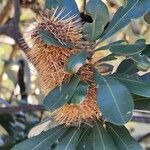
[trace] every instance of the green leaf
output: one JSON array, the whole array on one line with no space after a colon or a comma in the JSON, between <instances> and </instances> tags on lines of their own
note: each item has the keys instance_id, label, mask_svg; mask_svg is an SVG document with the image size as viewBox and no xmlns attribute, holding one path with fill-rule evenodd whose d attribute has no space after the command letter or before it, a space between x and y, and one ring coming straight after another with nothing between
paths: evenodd
<instances>
[{"instance_id":1,"label":"green leaf","mask_svg":"<svg viewBox=\"0 0 150 150\"><path fill-rule=\"evenodd\" d=\"M82 133L78 141L78 143L76 149L77 150L93 150L93 143L92 145L93 139L92 128L86 128L82 130Z\"/></svg>"},{"instance_id":2,"label":"green leaf","mask_svg":"<svg viewBox=\"0 0 150 150\"><path fill-rule=\"evenodd\" d=\"M67 80L65 83L63 83L61 87L57 87L51 91L49 93L45 98L43 102L44 107L49 110L54 109L56 109L62 106L66 103L68 102L75 92L78 84L80 80L78 76L73 76L69 83Z\"/></svg>"},{"instance_id":3,"label":"green leaf","mask_svg":"<svg viewBox=\"0 0 150 150\"><path fill-rule=\"evenodd\" d=\"M63 125L61 125L56 127L55 127L47 131L42 133L39 135L26 140L13 147L12 150L30 150L28 149L33 150L46 150L60 137L66 130Z\"/></svg>"},{"instance_id":4,"label":"green leaf","mask_svg":"<svg viewBox=\"0 0 150 150\"><path fill-rule=\"evenodd\" d=\"M51 45L57 46L61 46L63 45L59 42L61 41L57 41L59 40L55 38L53 34L47 31L43 30L42 30L40 31L39 32L39 33L42 39L46 44Z\"/></svg>"},{"instance_id":5,"label":"green leaf","mask_svg":"<svg viewBox=\"0 0 150 150\"><path fill-rule=\"evenodd\" d=\"M124 76L122 75L123 76L117 75L116 75L112 77L117 79L122 83L134 94L139 95L145 97L150 97L150 83L145 82L137 78L133 77Z\"/></svg>"},{"instance_id":6,"label":"green leaf","mask_svg":"<svg viewBox=\"0 0 150 150\"><path fill-rule=\"evenodd\" d=\"M88 91L88 87L90 86L86 83L81 81L78 85L78 86L73 96L70 100L71 103L76 104L82 103L85 99L87 95Z\"/></svg>"},{"instance_id":7,"label":"green leaf","mask_svg":"<svg viewBox=\"0 0 150 150\"><path fill-rule=\"evenodd\" d=\"M148 71L150 68L150 58L148 56L139 54L138 54L131 56L131 60L132 58L135 62L136 67L141 71Z\"/></svg>"},{"instance_id":8,"label":"green leaf","mask_svg":"<svg viewBox=\"0 0 150 150\"><path fill-rule=\"evenodd\" d=\"M143 50L144 50L145 46L146 48L145 42L146 41L141 39L139 40L138 40L134 43L136 44L128 44L130 45L124 44L115 44L110 46L109 48L110 52L111 52L118 55L124 56L128 56L138 54Z\"/></svg>"},{"instance_id":9,"label":"green leaf","mask_svg":"<svg viewBox=\"0 0 150 150\"><path fill-rule=\"evenodd\" d=\"M150 111L150 98L138 96L139 95L135 95L133 96L134 100L134 109L139 110L146 111Z\"/></svg>"},{"instance_id":10,"label":"green leaf","mask_svg":"<svg viewBox=\"0 0 150 150\"><path fill-rule=\"evenodd\" d=\"M150 10L144 17L145 23L146 21L149 25L150 23Z\"/></svg>"},{"instance_id":11,"label":"green leaf","mask_svg":"<svg viewBox=\"0 0 150 150\"><path fill-rule=\"evenodd\" d=\"M118 67L116 71L116 73L123 74L131 75L137 73L139 71L136 67L133 60L131 59L126 59L122 61Z\"/></svg>"},{"instance_id":12,"label":"green leaf","mask_svg":"<svg viewBox=\"0 0 150 150\"><path fill-rule=\"evenodd\" d=\"M141 76L140 75L140 80L144 81L145 82L150 83L150 72L145 74Z\"/></svg>"},{"instance_id":13,"label":"green leaf","mask_svg":"<svg viewBox=\"0 0 150 150\"><path fill-rule=\"evenodd\" d=\"M86 5L86 13L92 17L93 21L92 23L85 23L83 27L83 33L85 34L85 38L90 41L94 41L99 38L99 37L104 30L105 25L106 25L109 20L109 14L107 6L100 0L89 0L87 4Z\"/></svg>"},{"instance_id":14,"label":"green leaf","mask_svg":"<svg viewBox=\"0 0 150 150\"><path fill-rule=\"evenodd\" d=\"M124 40L118 40L120 41L116 41L104 46L96 48L96 50L94 51L106 50L110 48L112 46L117 44L126 43Z\"/></svg>"},{"instance_id":15,"label":"green leaf","mask_svg":"<svg viewBox=\"0 0 150 150\"><path fill-rule=\"evenodd\" d=\"M72 128L70 132L69 130L69 132L66 136L62 138L61 142L57 145L56 150L75 150L76 144L78 140L79 136L79 129L75 128L73 130Z\"/></svg>"},{"instance_id":16,"label":"green leaf","mask_svg":"<svg viewBox=\"0 0 150 150\"><path fill-rule=\"evenodd\" d=\"M136 19L142 16L150 10L150 1L148 0L127 0L127 3L124 7L124 5L118 9L110 23L104 32L100 40L100 41L104 41L106 39L110 37L121 29L127 25L132 21L130 20Z\"/></svg>"},{"instance_id":17,"label":"green leaf","mask_svg":"<svg viewBox=\"0 0 150 150\"><path fill-rule=\"evenodd\" d=\"M38 135L42 132L48 129L50 129L56 126L58 126L58 123L54 121L53 120L53 115L52 115L46 119L43 120L39 123L35 125L37 126L35 126L29 131L28 136L30 138L34 136L37 136Z\"/></svg>"},{"instance_id":18,"label":"green leaf","mask_svg":"<svg viewBox=\"0 0 150 150\"><path fill-rule=\"evenodd\" d=\"M134 109L146 111L150 111L150 98L140 97L142 98L134 99L134 106L135 104Z\"/></svg>"},{"instance_id":19,"label":"green leaf","mask_svg":"<svg viewBox=\"0 0 150 150\"><path fill-rule=\"evenodd\" d=\"M96 64L97 71L98 69L101 74L104 73L111 73L113 70L114 66L110 64L104 63L100 63ZM99 61L98 60L98 62L99 62Z\"/></svg>"},{"instance_id":20,"label":"green leaf","mask_svg":"<svg viewBox=\"0 0 150 150\"><path fill-rule=\"evenodd\" d=\"M115 60L118 58L114 57L117 55L113 54L109 54L108 56L101 58L103 59L98 60L98 62L102 62Z\"/></svg>"},{"instance_id":21,"label":"green leaf","mask_svg":"<svg viewBox=\"0 0 150 150\"><path fill-rule=\"evenodd\" d=\"M58 39L55 38L53 34L47 31L43 30L42 30L40 31L39 32L39 33L42 39L46 44L56 46L58 47L71 48L74 46L68 43L64 43Z\"/></svg>"},{"instance_id":22,"label":"green leaf","mask_svg":"<svg viewBox=\"0 0 150 150\"><path fill-rule=\"evenodd\" d=\"M63 0L45 0L45 8L52 9L53 8L57 8L57 7L62 5L63 4Z\"/></svg>"},{"instance_id":23,"label":"green leaf","mask_svg":"<svg viewBox=\"0 0 150 150\"><path fill-rule=\"evenodd\" d=\"M120 125L127 123L131 118L132 117L132 113L134 106L133 100L131 95L127 88L117 80L112 78L109 76L104 77L104 76L99 75L99 74L95 69L94 75L94 79L96 83L97 87L97 102L100 109L103 115L106 120L115 124Z\"/></svg>"},{"instance_id":24,"label":"green leaf","mask_svg":"<svg viewBox=\"0 0 150 150\"><path fill-rule=\"evenodd\" d=\"M146 47L142 52L143 55L147 55L150 59L150 44L147 44Z\"/></svg>"},{"instance_id":25,"label":"green leaf","mask_svg":"<svg viewBox=\"0 0 150 150\"><path fill-rule=\"evenodd\" d=\"M104 128L100 123L101 122L95 122L94 125L92 132L93 134L93 150L97 150L101 149L102 150L117 150L116 146L114 142L110 136Z\"/></svg>"},{"instance_id":26,"label":"green leaf","mask_svg":"<svg viewBox=\"0 0 150 150\"><path fill-rule=\"evenodd\" d=\"M68 60L66 67L66 70L71 73L77 73L81 66L82 67L86 62L87 58L89 55L90 54L86 51L79 51L81 52L77 52L77 53L72 55Z\"/></svg>"},{"instance_id":27,"label":"green leaf","mask_svg":"<svg viewBox=\"0 0 150 150\"><path fill-rule=\"evenodd\" d=\"M46 0L45 3L45 8L50 9L54 8L56 10L57 8L57 12L55 14L56 17L59 13L59 18L62 19L62 18L65 19L70 18L68 17L75 16L76 14L76 19L79 19L80 17L78 8L76 4L75 0ZM60 13L61 11L61 15Z\"/></svg>"},{"instance_id":28,"label":"green leaf","mask_svg":"<svg viewBox=\"0 0 150 150\"><path fill-rule=\"evenodd\" d=\"M113 139L119 150L142 150L141 146L138 143L130 134L127 129L123 126L117 126L110 123L107 123L106 126L106 128L109 133Z\"/></svg>"}]
</instances>

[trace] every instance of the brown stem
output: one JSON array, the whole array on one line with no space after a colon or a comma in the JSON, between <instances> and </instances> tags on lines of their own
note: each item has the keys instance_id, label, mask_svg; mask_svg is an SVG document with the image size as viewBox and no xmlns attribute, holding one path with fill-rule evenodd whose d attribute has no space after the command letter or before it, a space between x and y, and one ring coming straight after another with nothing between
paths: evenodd
<instances>
[{"instance_id":1,"label":"brown stem","mask_svg":"<svg viewBox=\"0 0 150 150\"><path fill-rule=\"evenodd\" d=\"M27 104L29 105L14 106L6 107L2 108L4 107L0 107L0 114L7 113L13 113L13 114L20 111L24 112L39 111L44 111L45 110L43 106L41 105L31 105Z\"/></svg>"},{"instance_id":2,"label":"brown stem","mask_svg":"<svg viewBox=\"0 0 150 150\"><path fill-rule=\"evenodd\" d=\"M2 34L12 37L23 51L26 52L29 48L28 44L27 44L23 38L23 37L20 31L19 26L20 10L20 0L14 0L14 4L15 10L14 17L6 24L2 26L0 26L0 34Z\"/></svg>"}]
</instances>

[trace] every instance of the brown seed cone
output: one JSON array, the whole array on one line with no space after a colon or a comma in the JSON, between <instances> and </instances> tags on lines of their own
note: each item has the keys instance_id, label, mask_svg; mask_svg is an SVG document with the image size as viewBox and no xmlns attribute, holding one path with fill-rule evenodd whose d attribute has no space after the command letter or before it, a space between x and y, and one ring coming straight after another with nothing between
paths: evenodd
<instances>
[{"instance_id":1,"label":"brown seed cone","mask_svg":"<svg viewBox=\"0 0 150 150\"><path fill-rule=\"evenodd\" d=\"M99 119L100 119L100 112L98 107L96 103L96 89L95 87L91 87L89 90L87 95L83 103L79 104L67 104L61 108L57 110L53 113L55 121L59 123L60 124L65 124L67 126L80 126L81 123L89 123L94 120Z\"/></svg>"},{"instance_id":2,"label":"brown seed cone","mask_svg":"<svg viewBox=\"0 0 150 150\"><path fill-rule=\"evenodd\" d=\"M28 51L27 56L28 58L35 67L38 73L41 86L42 89L45 94L48 94L48 92L57 86L61 85L63 81L64 80L65 80L71 76L68 72L65 71L66 61L69 58L70 54L70 53L62 48L57 47L53 46L46 46L45 48L41 46L40 47L36 49L30 49L32 50Z\"/></svg>"},{"instance_id":3,"label":"brown seed cone","mask_svg":"<svg viewBox=\"0 0 150 150\"><path fill-rule=\"evenodd\" d=\"M48 92L57 86L61 85L63 81L71 77L71 75L65 69L66 64L69 57L76 52L82 49L85 50L91 50L93 46L88 42L83 40L81 32L82 26L79 21L72 21L73 17L66 20L60 20L49 13L46 12L42 18L33 31L31 36L33 47L27 52L27 56L31 62L35 67L38 73L42 88L45 94L48 94ZM59 123L63 123L67 125L72 125L79 126L83 122L88 122L100 118L100 113L98 108L96 104L96 88L94 85L92 78L93 73L92 70L92 66L88 65L84 65L80 70L81 80L90 83L90 88L86 97L83 103L79 104L67 104L61 108L54 111L54 119ZM75 48L71 49L64 48L52 45L47 45L41 38L38 31L42 29L48 31L53 34L58 41L63 44L69 43L75 46Z\"/></svg>"}]
</instances>

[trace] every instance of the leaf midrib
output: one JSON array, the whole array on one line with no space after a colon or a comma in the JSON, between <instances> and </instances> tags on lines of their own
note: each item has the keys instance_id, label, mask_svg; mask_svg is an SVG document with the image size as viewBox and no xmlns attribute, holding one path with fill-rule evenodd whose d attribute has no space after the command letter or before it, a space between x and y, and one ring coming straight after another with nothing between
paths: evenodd
<instances>
[{"instance_id":1,"label":"leaf midrib","mask_svg":"<svg viewBox=\"0 0 150 150\"><path fill-rule=\"evenodd\" d=\"M105 147L104 141L103 140L102 135L99 129L97 122L95 122L97 128L98 134L99 132L99 136L102 142L103 149L106 150Z\"/></svg>"},{"instance_id":2,"label":"leaf midrib","mask_svg":"<svg viewBox=\"0 0 150 150\"><path fill-rule=\"evenodd\" d=\"M83 52L85 51L81 51L77 54L76 55L74 58L72 58L71 62L70 60L71 68L68 66L69 71L72 67L73 65L73 69L74 68L76 64L72 63L74 62L75 59L76 61L76 57L77 58L81 55L79 54L85 54ZM80 62L83 63L85 59L82 61ZM82 56L82 58L84 58L83 55ZM86 54L85 57L87 56ZM79 62L78 61L78 63L79 63Z\"/></svg>"},{"instance_id":3,"label":"leaf midrib","mask_svg":"<svg viewBox=\"0 0 150 150\"><path fill-rule=\"evenodd\" d=\"M106 84L106 85L108 88L113 99L116 107L118 111L123 122L125 122L124 118L123 117L119 107L118 107L116 98L115 97L109 84L105 78L103 77L102 77L104 81Z\"/></svg>"},{"instance_id":4,"label":"leaf midrib","mask_svg":"<svg viewBox=\"0 0 150 150\"><path fill-rule=\"evenodd\" d=\"M121 141L125 147L129 150L130 150L126 144L119 135L111 126L109 126L114 133Z\"/></svg>"},{"instance_id":5,"label":"leaf midrib","mask_svg":"<svg viewBox=\"0 0 150 150\"><path fill-rule=\"evenodd\" d=\"M111 31L115 30L114 29L120 22L133 8L139 3L139 0L125 13L119 20L111 29L111 30L108 31L107 34L105 34L105 36L101 39L101 41L106 38L103 38L108 36L107 35L110 35L108 34L112 32Z\"/></svg>"},{"instance_id":6,"label":"leaf midrib","mask_svg":"<svg viewBox=\"0 0 150 150\"><path fill-rule=\"evenodd\" d=\"M63 128L59 129L55 132L53 133L49 136L43 140L32 149L33 150L34 150L47 140L47 139L51 137L58 132L62 130L62 129Z\"/></svg>"},{"instance_id":7,"label":"leaf midrib","mask_svg":"<svg viewBox=\"0 0 150 150\"><path fill-rule=\"evenodd\" d=\"M65 150L68 150L66 149L70 146L69 145L76 134L78 130L76 130L73 134L68 143L66 146Z\"/></svg>"},{"instance_id":8,"label":"leaf midrib","mask_svg":"<svg viewBox=\"0 0 150 150\"><path fill-rule=\"evenodd\" d=\"M123 77L125 78L121 77L116 77L118 76L114 77L114 78L121 79L127 81L133 82L138 84L142 84L147 86L150 85L150 84L144 83L146 82L141 82L140 80L134 79L136 80L132 79L134 80L127 78Z\"/></svg>"}]
</instances>

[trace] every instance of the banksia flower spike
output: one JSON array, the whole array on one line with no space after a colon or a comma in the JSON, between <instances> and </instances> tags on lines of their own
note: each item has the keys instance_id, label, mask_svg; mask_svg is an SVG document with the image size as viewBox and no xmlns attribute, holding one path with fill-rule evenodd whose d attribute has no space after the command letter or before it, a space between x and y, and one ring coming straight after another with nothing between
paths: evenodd
<instances>
[{"instance_id":1,"label":"banksia flower spike","mask_svg":"<svg viewBox=\"0 0 150 150\"><path fill-rule=\"evenodd\" d=\"M43 89L45 93L48 93L50 89L52 89L57 86L61 84L63 80L69 78L69 73L66 72L65 69L66 62L70 55L73 54L81 49L83 49L90 48L90 44L87 42L82 40L82 36L81 32L82 26L79 19L74 21L71 20L75 18L75 16L73 16L65 20L61 19L58 18L60 14L61 14L63 10L55 17L55 15L57 11L57 9L56 8L55 12L47 11L43 14L42 13L41 18L33 30L31 35L31 39L33 44L33 47L28 51L27 55L32 64L33 63L37 70L39 74L39 78L41 82L42 86L42 90ZM38 33L42 30L47 31L53 35L59 42L62 46L62 47L55 45L49 45L46 43L41 39L41 35ZM65 47L67 43L73 45L74 48L63 48Z\"/></svg>"},{"instance_id":2,"label":"banksia flower spike","mask_svg":"<svg viewBox=\"0 0 150 150\"><path fill-rule=\"evenodd\" d=\"M88 52L93 50L93 45L88 41L84 40L82 32L82 26L81 19L76 19L77 16L72 16L66 19L67 15L62 18L58 17L63 13L64 9L62 9L58 14L58 9L54 10L56 11L51 10L51 11L47 10L43 13L41 15L35 28L32 31L31 35L32 45L31 49L27 51L27 56L30 61L35 67L38 73L39 78L43 92L47 95L48 93L56 87L61 85L64 81L68 80L72 77L71 73L67 72L65 67L70 56L82 50ZM87 64L80 68L79 72L81 81L83 81L89 84L89 89L86 96L84 102L77 104L69 103L71 104L66 104L60 108L54 111L53 113L55 121L61 124L77 126L84 122L89 122L96 119L100 119L100 113L97 105L96 104L96 88L94 84L93 77L93 70L89 60ZM52 44L54 43L48 44L43 40L41 32L44 33L48 33L48 37L50 34L58 43L58 45Z\"/></svg>"}]
</instances>

